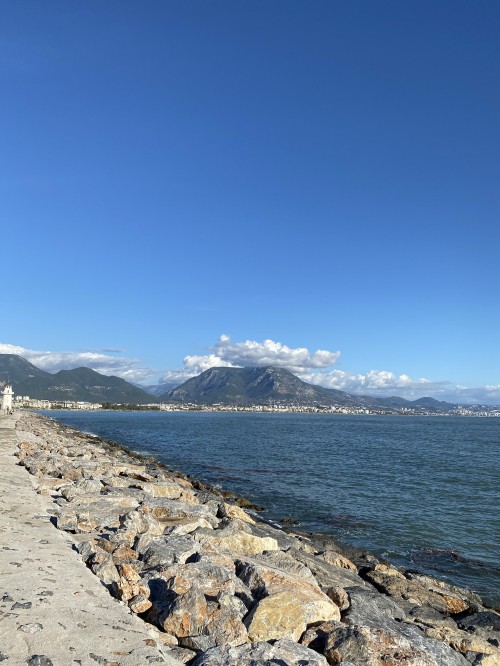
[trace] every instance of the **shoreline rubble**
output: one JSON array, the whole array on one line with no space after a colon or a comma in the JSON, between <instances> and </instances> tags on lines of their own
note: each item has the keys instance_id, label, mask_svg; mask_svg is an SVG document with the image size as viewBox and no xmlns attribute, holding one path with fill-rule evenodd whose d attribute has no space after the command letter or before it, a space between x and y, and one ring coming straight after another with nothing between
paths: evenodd
<instances>
[{"instance_id":1,"label":"shoreline rubble","mask_svg":"<svg viewBox=\"0 0 500 666\"><path fill-rule=\"evenodd\" d=\"M247 666L271 663L319 666L330 664L388 666L403 664L407 666L500 666L500 616L473 593L423 575L401 571L369 553L341 544L323 535L305 535L261 521L241 508L245 501L178 472L116 444L75 430L45 416L24 412L17 421L19 463L35 478L38 493L52 502L54 524L72 539L85 564L117 600L140 618L164 647L164 658L196 666Z\"/></svg>"}]
</instances>

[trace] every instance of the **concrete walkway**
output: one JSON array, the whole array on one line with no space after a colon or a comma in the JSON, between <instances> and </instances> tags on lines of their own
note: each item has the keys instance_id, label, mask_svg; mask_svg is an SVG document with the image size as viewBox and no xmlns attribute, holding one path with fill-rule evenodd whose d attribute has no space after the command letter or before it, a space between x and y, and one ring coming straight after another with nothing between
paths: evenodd
<instances>
[{"instance_id":1,"label":"concrete walkway","mask_svg":"<svg viewBox=\"0 0 500 666\"><path fill-rule=\"evenodd\" d=\"M131 613L126 606L112 597L85 565L73 547L72 536L55 528L50 522L52 506L46 498L36 494L31 475L18 464L14 454L17 449L18 437L15 427L17 416L0 416L0 661L2 665L27 664L31 666L94 666L101 664L112 666L137 666L155 663L179 666L180 662L172 658L157 639L158 632Z\"/></svg>"}]
</instances>

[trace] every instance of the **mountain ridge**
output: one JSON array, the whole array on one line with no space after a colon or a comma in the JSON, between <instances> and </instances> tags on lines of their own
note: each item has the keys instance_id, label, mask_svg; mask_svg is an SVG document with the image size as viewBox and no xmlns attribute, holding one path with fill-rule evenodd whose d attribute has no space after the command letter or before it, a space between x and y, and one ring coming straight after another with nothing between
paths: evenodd
<instances>
[{"instance_id":1,"label":"mountain ridge","mask_svg":"<svg viewBox=\"0 0 500 666\"><path fill-rule=\"evenodd\" d=\"M64 401L107 402L125 404L143 404L156 402L156 398L148 393L143 389L134 386L120 377L104 375L86 367L82 367L50 373L40 369L19 355L11 354L0 354L0 382L11 381L15 395L25 395L35 399L45 399L53 401Z\"/></svg>"}]
</instances>

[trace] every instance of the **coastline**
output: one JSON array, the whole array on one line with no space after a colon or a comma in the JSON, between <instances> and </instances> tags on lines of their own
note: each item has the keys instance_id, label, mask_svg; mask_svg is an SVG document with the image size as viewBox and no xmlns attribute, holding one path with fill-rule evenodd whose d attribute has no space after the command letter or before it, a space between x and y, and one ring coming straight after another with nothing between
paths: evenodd
<instances>
[{"instance_id":1,"label":"coastline","mask_svg":"<svg viewBox=\"0 0 500 666\"><path fill-rule=\"evenodd\" d=\"M88 565L113 594L150 624L167 631L171 657L197 665L242 663L256 652L288 655L286 663L337 663L373 663L365 659L383 659L375 636L383 637L384 649L396 664L498 664L499 615L486 607L477 595L426 576L400 571L371 554L320 535L305 534L278 528L243 511L245 500L179 473L112 442L82 433L49 418L28 413L20 416L20 461L37 479L39 493L53 500L56 526L71 536Z\"/></svg>"}]
</instances>

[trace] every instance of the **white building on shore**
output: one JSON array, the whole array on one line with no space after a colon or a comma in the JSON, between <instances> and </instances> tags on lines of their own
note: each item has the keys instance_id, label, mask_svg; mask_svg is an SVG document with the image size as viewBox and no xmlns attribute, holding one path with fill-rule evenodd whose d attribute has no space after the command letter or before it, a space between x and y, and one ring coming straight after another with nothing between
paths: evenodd
<instances>
[{"instance_id":1,"label":"white building on shore","mask_svg":"<svg viewBox=\"0 0 500 666\"><path fill-rule=\"evenodd\" d=\"M4 413L10 413L13 408L13 391L12 386L9 381L3 385L1 393L1 411Z\"/></svg>"}]
</instances>

